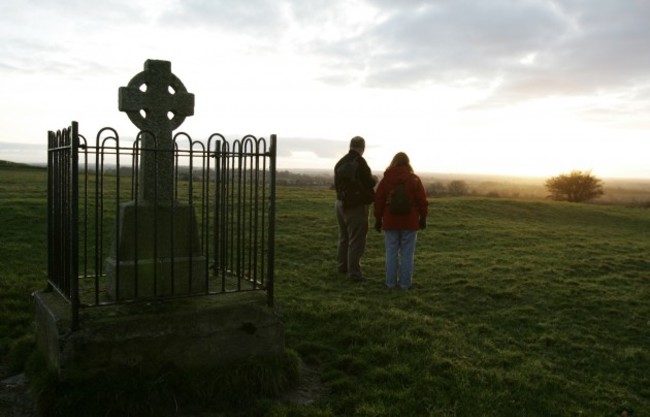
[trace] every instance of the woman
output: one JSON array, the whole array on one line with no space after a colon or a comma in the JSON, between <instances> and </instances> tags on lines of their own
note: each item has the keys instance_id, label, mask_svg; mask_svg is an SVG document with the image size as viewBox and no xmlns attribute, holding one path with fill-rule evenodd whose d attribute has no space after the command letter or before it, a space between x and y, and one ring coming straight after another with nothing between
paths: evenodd
<instances>
[{"instance_id":1,"label":"woman","mask_svg":"<svg viewBox=\"0 0 650 417\"><path fill-rule=\"evenodd\" d=\"M411 288L414 260L414 255L417 236L417 230L426 228L426 218L428 211L428 203L425 190L419 177L414 174L407 154L400 152L395 155L378 186L376 191L374 203L375 228L379 233L383 228L385 236L386 266L386 287L393 288L399 287L405 290ZM401 187L406 191L407 201L404 214L397 214L397 204L399 191L395 190Z\"/></svg>"}]
</instances>

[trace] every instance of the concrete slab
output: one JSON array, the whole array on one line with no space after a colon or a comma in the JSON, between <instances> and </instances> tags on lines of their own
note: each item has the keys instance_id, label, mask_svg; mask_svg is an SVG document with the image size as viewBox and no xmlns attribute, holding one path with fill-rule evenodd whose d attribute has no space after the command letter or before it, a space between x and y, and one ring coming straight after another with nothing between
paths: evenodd
<instances>
[{"instance_id":1,"label":"concrete slab","mask_svg":"<svg viewBox=\"0 0 650 417\"><path fill-rule=\"evenodd\" d=\"M39 346L62 375L73 369L92 370L116 366L163 366L171 363L183 369L219 367L232 362L263 355L284 355L284 330L278 313L267 305L265 291L249 291L211 296L202 296L171 299L155 299L149 302L143 302L84 308L80 312L80 330L71 331L71 310L69 304L56 292L39 292L34 295L36 320L36 333Z\"/></svg>"}]
</instances>

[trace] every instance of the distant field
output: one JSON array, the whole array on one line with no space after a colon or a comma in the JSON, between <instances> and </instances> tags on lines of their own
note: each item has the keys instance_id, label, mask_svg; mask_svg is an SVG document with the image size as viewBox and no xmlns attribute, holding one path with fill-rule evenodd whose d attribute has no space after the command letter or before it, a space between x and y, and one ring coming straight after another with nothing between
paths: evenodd
<instances>
[{"instance_id":1,"label":"distant field","mask_svg":"<svg viewBox=\"0 0 650 417\"><path fill-rule=\"evenodd\" d=\"M319 377L325 391L310 405L296 405L273 400L259 401L250 415L301 416L619 416L625 407L641 417L650 409L650 209L618 205L575 204L502 198L474 197L431 199L429 227L418 235L413 291L389 291L383 287L383 236L371 230L363 266L371 281L362 285L347 281L335 269L336 233L332 192L325 187L281 186L277 191L276 300L286 328L286 342ZM2 166L0 170L0 353L0 378L20 370L15 345L32 334L30 293L44 286L46 270L46 171Z\"/></svg>"},{"instance_id":2,"label":"distant field","mask_svg":"<svg viewBox=\"0 0 650 417\"><path fill-rule=\"evenodd\" d=\"M544 185L547 178L512 177L489 175L445 174L436 174L424 173L420 175L426 188L430 189L434 184L446 186L452 181L463 181L467 186L468 195L475 196L485 196L525 200L544 200L549 194ZM650 206L650 179L601 179L604 185L605 194L594 202L601 204L616 204ZM285 185L310 186L330 186L333 182L332 172L328 171L280 171L278 175L278 183ZM381 176L380 171L376 174Z\"/></svg>"}]
</instances>

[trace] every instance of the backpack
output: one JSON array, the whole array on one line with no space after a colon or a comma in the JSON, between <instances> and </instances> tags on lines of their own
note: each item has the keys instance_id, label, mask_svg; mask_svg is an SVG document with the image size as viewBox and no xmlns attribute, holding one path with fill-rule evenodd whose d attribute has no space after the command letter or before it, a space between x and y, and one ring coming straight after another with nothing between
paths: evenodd
<instances>
[{"instance_id":1,"label":"backpack","mask_svg":"<svg viewBox=\"0 0 650 417\"><path fill-rule=\"evenodd\" d=\"M343 206L345 209L355 207L362 204L360 194L360 186L356 176L357 169L359 164L357 157L344 162L336 168L335 175L338 179L340 186L339 193L340 191L340 197L343 202Z\"/></svg>"},{"instance_id":2,"label":"backpack","mask_svg":"<svg viewBox=\"0 0 650 417\"><path fill-rule=\"evenodd\" d=\"M358 161L356 157L343 163L336 168L335 175L344 183L348 183L356 181L356 174L358 166Z\"/></svg>"},{"instance_id":3,"label":"backpack","mask_svg":"<svg viewBox=\"0 0 650 417\"><path fill-rule=\"evenodd\" d=\"M404 181L400 181L393 189L389 194L389 200L388 202L389 212L391 215L402 216L410 214L411 210L411 206L409 197L406 191L405 185Z\"/></svg>"}]
</instances>

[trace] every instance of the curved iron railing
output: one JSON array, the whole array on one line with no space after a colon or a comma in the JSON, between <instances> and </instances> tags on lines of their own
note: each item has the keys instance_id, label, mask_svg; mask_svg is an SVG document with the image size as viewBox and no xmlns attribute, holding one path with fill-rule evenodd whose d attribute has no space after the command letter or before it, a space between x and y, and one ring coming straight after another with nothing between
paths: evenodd
<instances>
[{"instance_id":1,"label":"curved iron railing","mask_svg":"<svg viewBox=\"0 0 650 417\"><path fill-rule=\"evenodd\" d=\"M48 285L71 303L74 330L79 327L79 309L156 298L218 295L244 291L266 291L268 305L273 305L275 206L276 136L272 134L268 140L249 135L229 143L221 134L212 134L205 143L194 140L186 133L176 133L173 150L146 149L141 137L152 133L141 132L132 144L122 140L113 128L99 130L93 146L78 132L78 124L73 121L70 127L48 134ZM172 202L142 201L139 195L140 158L144 152L155 153L172 152L174 161ZM150 252L144 249L153 244ZM120 238L129 244L120 244Z\"/></svg>"}]
</instances>

